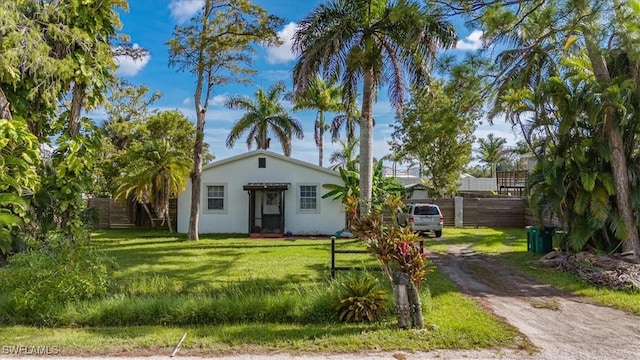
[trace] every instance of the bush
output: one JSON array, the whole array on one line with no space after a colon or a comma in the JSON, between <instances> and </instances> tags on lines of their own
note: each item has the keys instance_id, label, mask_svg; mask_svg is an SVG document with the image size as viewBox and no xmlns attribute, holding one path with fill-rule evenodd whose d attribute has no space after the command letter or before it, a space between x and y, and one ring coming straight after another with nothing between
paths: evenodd
<instances>
[{"instance_id":1,"label":"bush","mask_svg":"<svg viewBox=\"0 0 640 360\"><path fill-rule=\"evenodd\" d=\"M70 244L63 235L48 235L48 245L37 245L29 251L17 254L10 258L7 267L0 272L0 286L6 294L0 299L0 320L4 323L22 323L40 325L51 325L55 323L58 311L70 303L102 298L106 297L113 288L112 273L115 262L93 247Z\"/></svg>"},{"instance_id":2,"label":"bush","mask_svg":"<svg viewBox=\"0 0 640 360\"><path fill-rule=\"evenodd\" d=\"M366 273L354 275L348 275L344 278L339 279L339 286L341 290L337 299L335 299L334 306L339 312L339 320L345 322L371 322L376 320L387 313L388 297L389 293L385 290L379 288L379 280L371 275Z\"/></svg>"}]
</instances>

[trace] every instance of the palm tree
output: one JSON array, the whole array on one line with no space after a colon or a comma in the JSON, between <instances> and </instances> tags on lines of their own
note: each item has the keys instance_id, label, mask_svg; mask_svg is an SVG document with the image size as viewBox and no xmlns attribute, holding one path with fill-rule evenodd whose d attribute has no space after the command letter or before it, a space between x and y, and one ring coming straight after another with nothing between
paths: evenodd
<instances>
[{"instance_id":1,"label":"palm tree","mask_svg":"<svg viewBox=\"0 0 640 360\"><path fill-rule=\"evenodd\" d=\"M478 139L479 148L477 151L479 155L478 159L490 166L491 172L491 177L495 177L496 173L496 165L507 158L508 151L505 147L507 139L499 137L495 137L493 133L488 134L486 139L482 138Z\"/></svg>"},{"instance_id":2,"label":"palm tree","mask_svg":"<svg viewBox=\"0 0 640 360\"><path fill-rule=\"evenodd\" d=\"M395 140L391 144L391 152L382 157L381 160L386 161L390 161L392 164L392 176L395 178L397 175L397 168L398 164L404 163L406 159L406 154L402 153L399 149L398 144Z\"/></svg>"},{"instance_id":3,"label":"palm tree","mask_svg":"<svg viewBox=\"0 0 640 360\"><path fill-rule=\"evenodd\" d=\"M403 97L406 87L404 76L408 75L411 82L423 87L426 83L430 63L439 45L446 48L454 44L456 37L453 26L439 17L429 13L425 7L412 0L333 0L315 7L310 14L301 21L293 39L293 47L300 59L294 68L294 87L298 93L309 87L318 72L325 78L341 78L343 101L348 104L356 99L358 84L362 82L362 105L360 125L360 215L370 212L371 202L373 170L373 122L372 105L376 98L378 87L388 82L390 103L399 111L403 106Z\"/></svg>"},{"instance_id":4,"label":"palm tree","mask_svg":"<svg viewBox=\"0 0 640 360\"><path fill-rule=\"evenodd\" d=\"M285 156L291 156L291 141L293 136L299 139L303 138L302 126L298 120L291 117L279 102L286 90L285 86L281 81L270 87L266 93L259 87L256 93L254 101L245 96L235 96L228 99L225 105L227 108L245 110L245 114L234 124L226 140L226 146L231 149L240 137L248 132L246 143L250 150L255 142L258 149L270 149L270 131L281 144Z\"/></svg>"},{"instance_id":5,"label":"palm tree","mask_svg":"<svg viewBox=\"0 0 640 360\"><path fill-rule=\"evenodd\" d=\"M116 198L127 200L132 195L138 202L142 203L147 213L151 218L149 210L146 205L150 201L157 217L168 222L169 230L172 231L171 222L169 215L169 200L171 196L177 195L180 190L184 188L186 179L191 170L192 164L188 153L175 147L172 141L166 138L161 138L134 143L128 155L129 161L118 181L120 185L116 193Z\"/></svg>"},{"instance_id":6,"label":"palm tree","mask_svg":"<svg viewBox=\"0 0 640 360\"><path fill-rule=\"evenodd\" d=\"M341 94L340 86L336 86L335 81L325 81L321 76L317 75L313 81L301 93L294 93L292 99L294 104L293 111L312 109L316 109L317 113L314 128L314 139L319 151L319 158L318 165L323 167L324 147L324 132L329 129L329 125L325 123L324 118L325 112L337 112L342 109Z\"/></svg>"},{"instance_id":7,"label":"palm tree","mask_svg":"<svg viewBox=\"0 0 640 360\"><path fill-rule=\"evenodd\" d=\"M331 132L332 142L338 141L340 137L340 131L343 126L345 128L346 136L346 143L353 142L355 139L355 131L360 121L360 112L357 107L357 103L353 102L345 106L344 107L345 113L337 116L332 120L331 127ZM375 126L375 121L373 123Z\"/></svg>"},{"instance_id":8,"label":"palm tree","mask_svg":"<svg viewBox=\"0 0 640 360\"><path fill-rule=\"evenodd\" d=\"M354 139L345 141L338 139L343 149L334 151L331 155L329 160L332 165L333 163L332 169L335 170L341 168L352 170L355 170L359 160L357 156L355 156L355 152L358 146L358 139Z\"/></svg>"}]
</instances>

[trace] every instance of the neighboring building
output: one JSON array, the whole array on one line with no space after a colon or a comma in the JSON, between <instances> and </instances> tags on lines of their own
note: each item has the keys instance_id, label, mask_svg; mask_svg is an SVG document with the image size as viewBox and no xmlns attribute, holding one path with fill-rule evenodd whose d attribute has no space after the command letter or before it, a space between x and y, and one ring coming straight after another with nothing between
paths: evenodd
<instances>
[{"instance_id":1,"label":"neighboring building","mask_svg":"<svg viewBox=\"0 0 640 360\"><path fill-rule=\"evenodd\" d=\"M345 216L341 203L330 198L322 200L322 195L328 191L321 186L328 183L343 184L338 172L264 150L256 150L208 164L203 167L199 224L199 233L244 233L270 235L292 234L301 235L316 235L333 234L345 226ZM185 234L188 230L191 201L191 182L187 180L186 189L178 195L178 210L177 231Z\"/></svg>"},{"instance_id":2,"label":"neighboring building","mask_svg":"<svg viewBox=\"0 0 640 360\"><path fill-rule=\"evenodd\" d=\"M458 191L466 193L490 193L498 191L497 180L495 177L491 178L477 178L465 173L460 175ZM396 173L398 174L394 177L404 185L408 199L421 199L430 198L425 186L421 182L419 177L414 175L407 175L404 171Z\"/></svg>"},{"instance_id":3,"label":"neighboring building","mask_svg":"<svg viewBox=\"0 0 640 360\"><path fill-rule=\"evenodd\" d=\"M425 199L429 198L429 194L426 186L419 182L408 185L405 185L405 199L411 200L414 199Z\"/></svg>"},{"instance_id":4,"label":"neighboring building","mask_svg":"<svg viewBox=\"0 0 640 360\"><path fill-rule=\"evenodd\" d=\"M483 178L478 178L467 174L463 174L460 179L460 184L459 191L464 192L489 192L497 190L497 181L495 177Z\"/></svg>"}]
</instances>

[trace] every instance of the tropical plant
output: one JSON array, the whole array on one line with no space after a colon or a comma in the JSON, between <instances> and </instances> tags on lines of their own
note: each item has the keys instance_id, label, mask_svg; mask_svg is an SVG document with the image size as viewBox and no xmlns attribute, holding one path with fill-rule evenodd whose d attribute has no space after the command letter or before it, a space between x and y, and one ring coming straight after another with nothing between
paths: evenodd
<instances>
[{"instance_id":1,"label":"tropical plant","mask_svg":"<svg viewBox=\"0 0 640 360\"><path fill-rule=\"evenodd\" d=\"M272 134L280 142L285 156L291 156L291 148L292 138L303 139L303 133L302 126L298 120L291 117L279 102L286 90L284 83L278 82L270 87L266 92L260 86L255 94L255 101L245 96L235 96L228 99L225 105L230 109L237 110L244 110L245 114L234 124L226 140L227 147L231 149L246 132L247 136L246 144L250 150L255 142L258 149L269 149L271 139L268 134Z\"/></svg>"},{"instance_id":2,"label":"tropical plant","mask_svg":"<svg viewBox=\"0 0 640 360\"><path fill-rule=\"evenodd\" d=\"M323 167L324 149L324 132L330 129L329 124L325 123L325 112L337 112L342 109L341 94L341 89L331 80L325 81L319 74L302 92L293 94L292 99L294 104L293 111L312 109L317 110L314 126L314 139L319 151L319 156L318 165Z\"/></svg>"},{"instance_id":3,"label":"tropical plant","mask_svg":"<svg viewBox=\"0 0 640 360\"><path fill-rule=\"evenodd\" d=\"M100 127L100 132L102 136L100 149L94 177L94 183L90 194L99 197L114 197L118 185L115 179L125 165L123 162L126 152L133 141L138 127L154 112L148 108L162 96L159 92L149 93L149 89L145 86L135 86L120 80L110 86L110 93L105 108L107 115L107 120Z\"/></svg>"},{"instance_id":4,"label":"tropical plant","mask_svg":"<svg viewBox=\"0 0 640 360\"><path fill-rule=\"evenodd\" d=\"M336 140L340 143L341 147L333 152L330 156L329 161L332 165L332 169L335 170L340 168L349 169L357 169L358 158L355 154L358 147L358 139L355 138L350 141L344 141L340 139Z\"/></svg>"},{"instance_id":5,"label":"tropical plant","mask_svg":"<svg viewBox=\"0 0 640 360\"><path fill-rule=\"evenodd\" d=\"M359 202L355 197L348 197L344 203L352 233L365 241L369 252L379 260L385 275L390 283L395 283L394 279L400 274L407 276L409 283L406 289L410 308L411 320L405 319L404 312L397 308L399 326L410 326L412 322L414 327L420 328L424 326L420 296L420 290L426 274L429 270L427 266L427 256L417 244L420 235L412 231L410 227L400 227L395 216L404 206L400 197L391 195L386 198L382 207L373 208L371 212L363 217L357 217ZM382 209L393 215L394 219L390 225L386 225L382 220ZM396 299L403 298L398 292L403 288L393 286L396 293Z\"/></svg>"},{"instance_id":6,"label":"tropical plant","mask_svg":"<svg viewBox=\"0 0 640 360\"><path fill-rule=\"evenodd\" d=\"M362 215L368 213L371 207L373 180L373 120L372 105L376 98L378 87L389 82L389 95L392 105L398 110L402 109L405 89L405 75L421 88L425 85L429 72L429 63L434 57L438 47L447 48L454 44L456 38L453 26L415 1L407 0L333 0L319 5L301 21L293 38L293 48L300 58L294 68L294 87L296 92L302 92L310 85L317 74L321 73L324 78L339 79L342 85L342 96L344 103L349 104L356 100L358 83L362 82L362 106L360 122L360 198Z\"/></svg>"},{"instance_id":7,"label":"tropical plant","mask_svg":"<svg viewBox=\"0 0 640 360\"><path fill-rule=\"evenodd\" d=\"M41 179L37 172L41 157L37 138L29 130L26 121L18 116L11 119L0 119L0 160L0 266L5 264L7 256L20 248L20 232L29 219L28 213L30 204L28 196L32 196L39 188Z\"/></svg>"},{"instance_id":8,"label":"tropical plant","mask_svg":"<svg viewBox=\"0 0 640 360\"><path fill-rule=\"evenodd\" d=\"M345 322L372 322L378 319L387 313L388 291L379 288L379 283L378 279L367 273L348 276L338 279L340 291L337 298L334 302L334 306L338 313L339 320Z\"/></svg>"},{"instance_id":9,"label":"tropical plant","mask_svg":"<svg viewBox=\"0 0 640 360\"><path fill-rule=\"evenodd\" d=\"M175 66L181 71L188 71L195 76L194 104L196 113L196 140L193 146L193 167L190 174L192 185L191 205L188 235L189 240L197 240L201 198L201 178L204 159L204 136L205 120L213 88L228 83L248 81L247 75L256 72L248 66L253 62L249 54L254 53L253 44L260 43L270 45L280 43L276 30L284 21L280 18L270 15L262 8L246 0L231 0L223 2L215 0L205 0L201 11L185 25L177 25L169 43L169 66Z\"/></svg>"},{"instance_id":10,"label":"tropical plant","mask_svg":"<svg viewBox=\"0 0 640 360\"><path fill-rule=\"evenodd\" d=\"M356 169L352 168L338 168L343 184L323 184L323 187L330 190L321 197L326 198L332 198L336 200L340 199L344 205L349 197L354 197L359 198L360 194L359 179L360 175ZM378 161L374 169L373 178L374 189L372 195L372 207L380 208L386 199L392 195L402 195L405 189L397 179L384 176L383 169L383 161Z\"/></svg>"},{"instance_id":11,"label":"tropical plant","mask_svg":"<svg viewBox=\"0 0 640 360\"><path fill-rule=\"evenodd\" d=\"M83 111L90 110L103 103L107 83L112 79L116 66L114 55L141 55L145 52L119 46L124 38L116 34L120 24L118 10L127 8L127 0L48 1L20 0L0 3L2 43L0 47L0 69L0 111L3 119L24 118L30 132L44 144L54 137L61 143L52 156L52 163L56 168L54 178L41 178L56 199L55 212L57 226L64 227L71 238L81 222L76 216L83 211L83 196L89 188L90 182L86 182L85 174L92 173L96 147L88 145L92 140L85 141L93 132L92 125L82 117ZM28 166L38 167L40 163L32 163ZM32 202L30 206L37 207L37 203Z\"/></svg>"},{"instance_id":12,"label":"tropical plant","mask_svg":"<svg viewBox=\"0 0 640 360\"><path fill-rule=\"evenodd\" d=\"M157 217L168 223L169 230L173 231L169 212L169 199L177 195L185 187L185 180L191 168L191 164L189 154L190 146L195 137L195 129L191 122L183 115L175 110L154 114L138 130L136 137L142 139L132 143L131 147L128 151L124 162L126 165L118 179L119 186L116 192L116 197L124 201L131 195L142 204L151 219L151 215L146 207L146 203L151 203Z\"/></svg>"},{"instance_id":13,"label":"tropical plant","mask_svg":"<svg viewBox=\"0 0 640 360\"><path fill-rule=\"evenodd\" d=\"M490 168L490 176L495 178L496 174L497 164L507 159L508 151L505 147L507 140L501 137L495 137L494 133L489 133L486 138L480 138L477 140L479 148L475 151L479 154L477 159L487 164Z\"/></svg>"},{"instance_id":14,"label":"tropical plant","mask_svg":"<svg viewBox=\"0 0 640 360\"><path fill-rule=\"evenodd\" d=\"M640 217L640 202L636 200L638 181L636 158L638 123L632 120L638 108L636 85L639 81L637 46L640 31L636 25L640 17L640 8L637 1L563 0L543 2L522 2L520 7L478 5L476 16L487 26L487 38L505 41L509 48L502 53L492 74L496 76L495 109L492 114L503 114L521 128L531 148L535 149L537 159L541 166L557 176L563 159L553 157L563 154L584 154L590 156L586 161L604 173L609 173L614 183L613 195L604 208L613 211L612 215L599 214L595 222L587 211L566 225L589 224L584 232L576 229L584 238L574 241L575 245L601 241L603 245L609 242L611 234L619 241L621 250L640 256L640 237L637 224ZM555 207L573 203L572 192L553 191L547 198L561 197ZM563 164L573 181L581 178L580 160ZM580 144L573 144L588 133L594 141ZM606 231L593 233L593 225L604 224ZM585 177L588 193L592 184L593 174ZM578 94L581 102L572 102L573 98L561 98ZM597 195L598 203L603 204L604 195ZM618 219L601 222L605 218ZM602 28L603 21L610 25ZM562 186L554 180L554 186ZM597 170L590 165L589 171ZM580 186L569 186L576 190Z\"/></svg>"}]
</instances>

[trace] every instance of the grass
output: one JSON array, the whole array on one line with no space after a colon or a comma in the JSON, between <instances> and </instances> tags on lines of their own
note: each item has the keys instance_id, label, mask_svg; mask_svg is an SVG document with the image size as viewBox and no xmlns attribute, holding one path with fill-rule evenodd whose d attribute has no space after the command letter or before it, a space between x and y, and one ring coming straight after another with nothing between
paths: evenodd
<instances>
[{"instance_id":1,"label":"grass","mask_svg":"<svg viewBox=\"0 0 640 360\"><path fill-rule=\"evenodd\" d=\"M527 252L526 229L458 228L449 228L442 234L446 242L438 239L430 238L424 243L432 251L445 251L448 244L467 246L473 251L495 257L504 265L513 267L544 283L550 284L558 288L573 294L583 296L598 303L620 309L640 315L640 293L632 293L594 286L571 273L560 271L534 263L541 256ZM558 246L558 239L554 238L554 247Z\"/></svg>"},{"instance_id":2,"label":"grass","mask_svg":"<svg viewBox=\"0 0 640 360\"><path fill-rule=\"evenodd\" d=\"M233 351L264 352L272 351L313 352L341 352L375 350L413 350L527 347L516 330L482 310L480 306L464 296L448 278L438 271L429 274L423 297L425 323L436 325L433 330L397 330L393 314L374 324L342 324L325 318L333 315L321 313L330 307L329 287L330 240L323 239L254 240L230 235L202 236L198 242L184 241L184 236L158 232L103 231L93 234L91 241L117 260L118 266L115 276L118 283L118 290L107 299L84 302L67 306L60 315L61 326L53 328L37 328L20 325L0 327L0 338L10 345L40 344L58 347L62 354L106 354L170 352L186 331L187 335L181 354L208 354ZM372 266L377 262L366 254L338 254L337 266ZM354 248L363 246L357 240L339 241L339 248Z\"/></svg>"}]
</instances>

